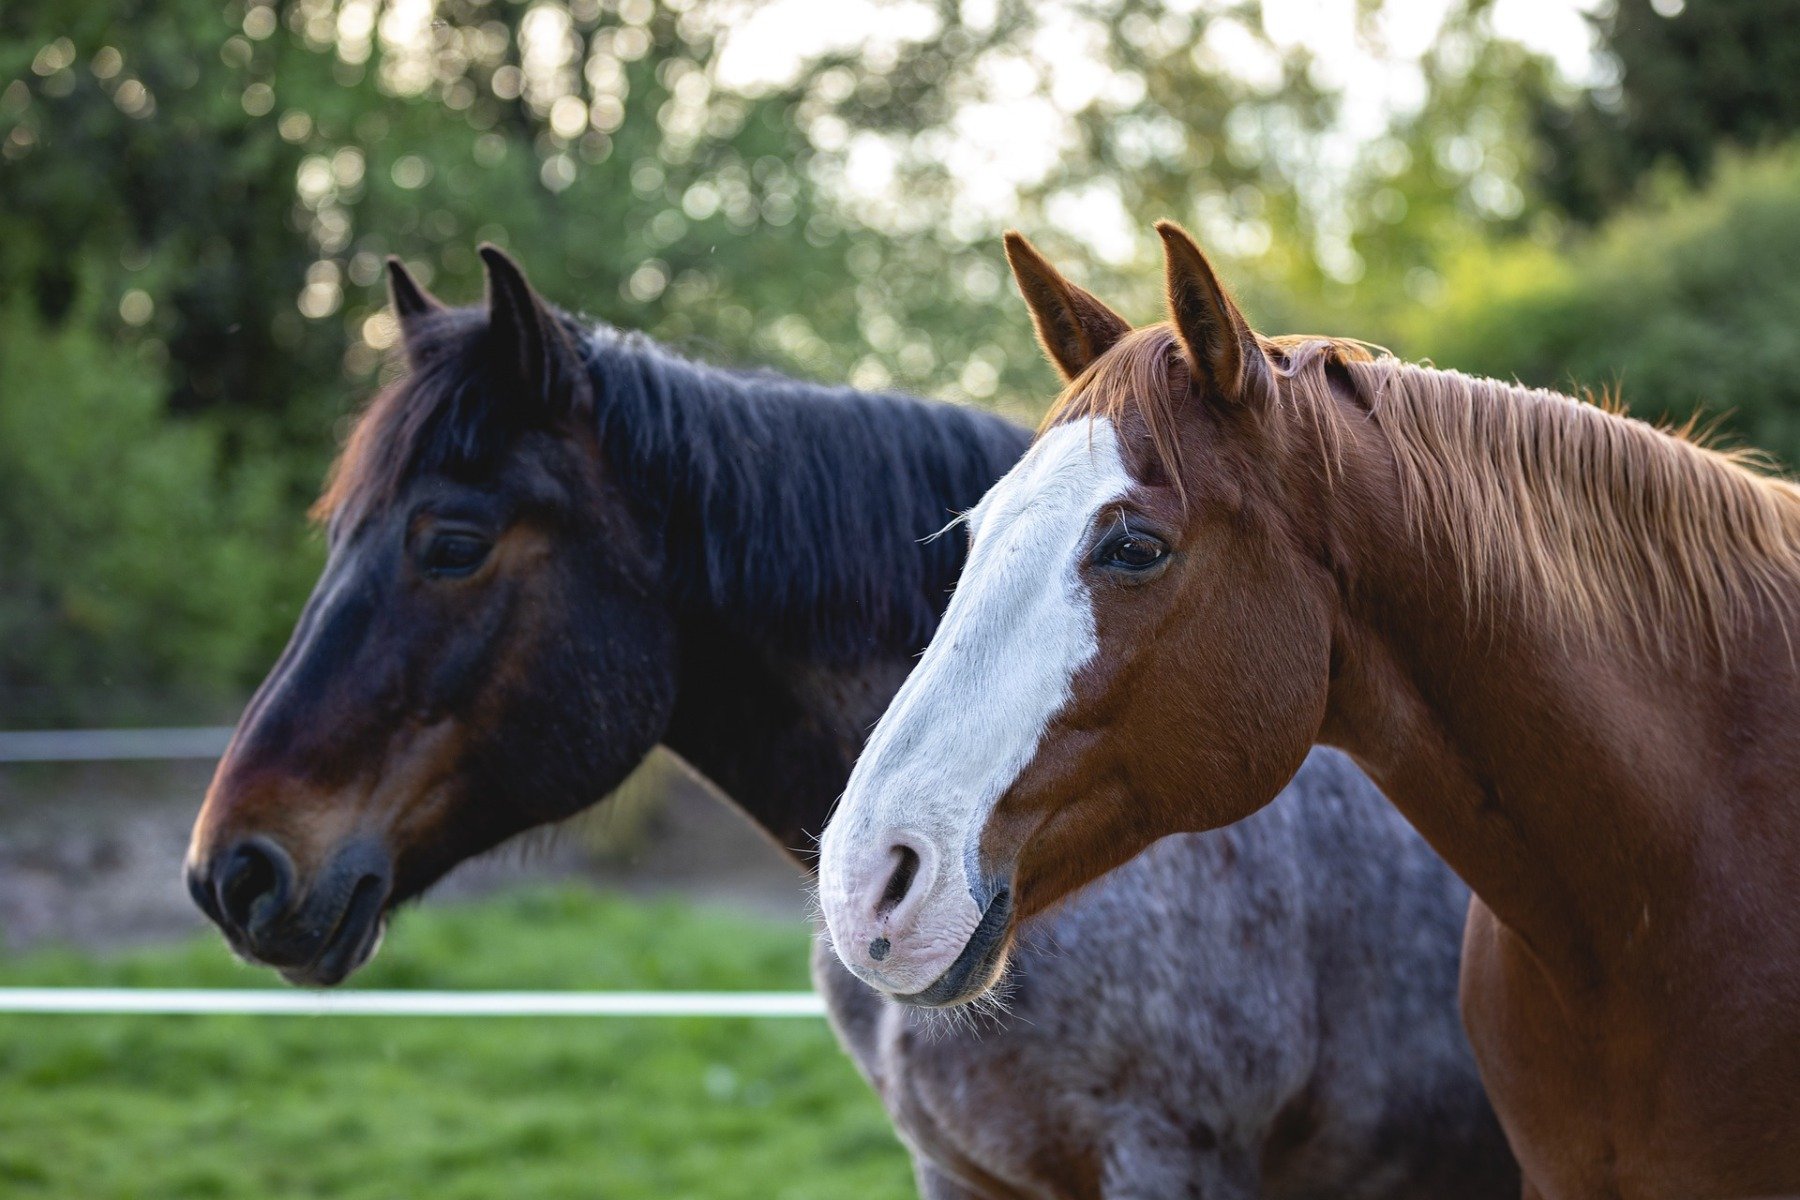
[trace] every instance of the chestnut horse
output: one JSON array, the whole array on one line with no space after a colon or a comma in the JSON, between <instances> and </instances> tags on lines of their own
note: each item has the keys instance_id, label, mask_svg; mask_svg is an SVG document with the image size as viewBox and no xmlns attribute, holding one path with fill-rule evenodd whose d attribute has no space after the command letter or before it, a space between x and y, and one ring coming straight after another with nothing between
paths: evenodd
<instances>
[{"instance_id":1,"label":"chestnut horse","mask_svg":"<svg viewBox=\"0 0 1800 1200\"><path fill-rule=\"evenodd\" d=\"M1025 450L1026 431L977 411L689 363L639 336L579 323L538 300L510 260L488 249L489 306L444 310L396 267L390 282L412 372L376 399L352 435L324 500L329 560L291 643L244 715L196 826L189 867L195 897L241 952L303 983L334 984L370 955L385 914L470 854L604 797L660 739L718 784L803 870L864 738L934 628L964 555L961 539L928 537L981 494ZM1465 889L1356 770L1321 750L1278 805L1226 834L1174 839L1026 931L1037 946L1017 955L1010 1012L948 1028L863 986L821 945L812 966L837 1031L910 1146L928 1197L1263 1196L1498 1200L1516 1175L1453 1013Z\"/></svg>"},{"instance_id":2,"label":"chestnut horse","mask_svg":"<svg viewBox=\"0 0 1800 1200\"><path fill-rule=\"evenodd\" d=\"M872 737L822 847L822 896L836 947L857 974L888 991L967 999L990 980L1017 923L1174 831L1212 829L1249 815L1275 795L1316 739L1347 749L1474 890L1461 980L1464 1024L1533 1196L1691 1199L1800 1193L1800 638L1800 492L1729 455L1568 397L1375 358L1354 342L1256 336L1185 232L1164 223L1169 322L1137 330L1061 276L1014 234L1007 249L1048 351L1071 382L1033 449L967 517L973 551L939 632Z\"/></svg>"}]
</instances>

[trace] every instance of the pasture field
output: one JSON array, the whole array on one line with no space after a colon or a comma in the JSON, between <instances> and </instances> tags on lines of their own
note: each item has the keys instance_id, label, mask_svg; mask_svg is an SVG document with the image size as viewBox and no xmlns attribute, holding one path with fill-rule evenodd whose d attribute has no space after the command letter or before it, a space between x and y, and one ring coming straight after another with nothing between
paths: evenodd
<instances>
[{"instance_id":1,"label":"pasture field","mask_svg":"<svg viewBox=\"0 0 1800 1200\"><path fill-rule=\"evenodd\" d=\"M363 1200L771 1198L910 1197L910 1167L878 1104L820 1019L704 1019L0 1016L0 1197L86 1200L229 1197ZM563 887L404 913L356 985L374 987L577 989L806 989L808 931L801 923L758 920L670 901L639 902ZM0 958L0 985L268 987L275 977L237 963L214 936L173 947L105 957L57 951Z\"/></svg>"}]
</instances>

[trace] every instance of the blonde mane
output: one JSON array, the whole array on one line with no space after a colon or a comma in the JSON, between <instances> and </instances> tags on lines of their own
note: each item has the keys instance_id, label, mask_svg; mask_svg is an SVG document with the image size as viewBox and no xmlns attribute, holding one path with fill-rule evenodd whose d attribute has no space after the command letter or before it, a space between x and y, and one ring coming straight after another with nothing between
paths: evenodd
<instances>
[{"instance_id":1,"label":"blonde mane","mask_svg":"<svg viewBox=\"0 0 1800 1200\"><path fill-rule=\"evenodd\" d=\"M1402 362L1357 342L1323 338L1263 339L1275 368L1280 409L1306 421L1329 475L1356 411L1333 395L1332 374L1351 385L1356 403L1393 449L1406 518L1415 536L1439 538L1453 556L1465 597L1474 613L1506 597L1533 617L1580 634L1625 637L1663 656L1730 650L1758 611L1800 617L1800 487L1768 474L1768 460L1757 452L1711 448L1693 425L1665 429L1628 417L1618 406ZM1176 403L1187 393L1186 368L1173 329L1163 324L1136 330L1071 383L1049 412L1045 426L1085 417L1140 416L1161 469L1178 482Z\"/></svg>"}]
</instances>

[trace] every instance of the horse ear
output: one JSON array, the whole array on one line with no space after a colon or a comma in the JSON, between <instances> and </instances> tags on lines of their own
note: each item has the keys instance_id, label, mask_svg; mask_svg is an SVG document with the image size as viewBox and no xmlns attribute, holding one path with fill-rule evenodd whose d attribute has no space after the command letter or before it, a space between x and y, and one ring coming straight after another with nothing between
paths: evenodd
<instances>
[{"instance_id":1,"label":"horse ear","mask_svg":"<svg viewBox=\"0 0 1800 1200\"><path fill-rule=\"evenodd\" d=\"M445 310L445 306L417 282L398 257L390 255L387 260L389 302L399 327L403 345L409 346L415 339L423 319Z\"/></svg>"},{"instance_id":2,"label":"horse ear","mask_svg":"<svg viewBox=\"0 0 1800 1200\"><path fill-rule=\"evenodd\" d=\"M514 371L533 397L561 407L568 403L564 385L579 381L578 357L559 318L537 297L517 263L496 246L485 242L478 250L486 268L489 335L498 360Z\"/></svg>"},{"instance_id":3,"label":"horse ear","mask_svg":"<svg viewBox=\"0 0 1800 1200\"><path fill-rule=\"evenodd\" d=\"M1266 378L1268 364L1246 319L1218 279L1212 267L1190 235L1172 221L1161 221L1155 226L1165 245L1168 302L1171 319L1192 366L1226 399L1235 402L1246 399Z\"/></svg>"},{"instance_id":4,"label":"horse ear","mask_svg":"<svg viewBox=\"0 0 1800 1200\"><path fill-rule=\"evenodd\" d=\"M1066 381L1074 378L1129 331L1129 323L1093 295L1068 281L1018 231L1008 231L1004 236L1005 250L1012 272L1031 313L1041 345Z\"/></svg>"}]
</instances>

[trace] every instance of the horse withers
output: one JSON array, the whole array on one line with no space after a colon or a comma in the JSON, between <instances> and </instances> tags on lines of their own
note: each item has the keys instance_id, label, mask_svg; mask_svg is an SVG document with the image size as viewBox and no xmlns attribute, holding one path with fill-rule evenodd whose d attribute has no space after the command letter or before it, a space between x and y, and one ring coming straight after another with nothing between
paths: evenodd
<instances>
[{"instance_id":1,"label":"horse withers","mask_svg":"<svg viewBox=\"0 0 1800 1200\"><path fill-rule=\"evenodd\" d=\"M1800 1194L1800 814L1792 782L1800 776L1800 490L1692 441L1569 397L1402 364L1344 340L1256 336L1185 232L1164 224L1169 322L1137 331L1065 280L1015 234L1008 249L1046 345L1071 380L1034 447L968 516L973 551L940 630L872 737L822 847L822 896L834 943L857 974L892 993L965 1001L993 980L1020 923L1169 833L1218 828L1261 809L1319 740L1347 748L1475 891L1465 939L1461 1005L1483 1074L1528 1180L1527 1196L1683 1200Z\"/></svg>"},{"instance_id":2,"label":"horse withers","mask_svg":"<svg viewBox=\"0 0 1800 1200\"><path fill-rule=\"evenodd\" d=\"M245 713L194 831L189 878L197 899L241 952L304 984L335 984L369 956L386 915L461 860L604 797L660 740L718 784L803 870L865 736L934 629L964 554L960 538L928 536L981 495L1025 449L1025 431L976 411L688 363L639 336L582 324L541 302L509 259L487 249L488 305L447 310L395 268L391 287L410 369L359 420L318 509L328 531L328 563L288 648ZM1015 956L1009 1012L954 1026L878 997L822 950L813 966L838 1031L912 1148L922 1188L931 1196L1501 1196L1512 1172L1451 1009L1463 891L1357 773L1323 754L1262 821L1222 836L1178 840L1026 930L1034 945ZM1378 959L1405 971L1398 987L1371 970Z\"/></svg>"}]
</instances>

